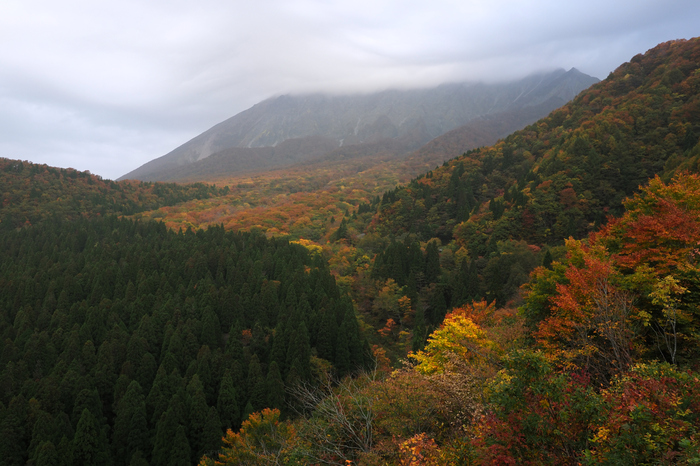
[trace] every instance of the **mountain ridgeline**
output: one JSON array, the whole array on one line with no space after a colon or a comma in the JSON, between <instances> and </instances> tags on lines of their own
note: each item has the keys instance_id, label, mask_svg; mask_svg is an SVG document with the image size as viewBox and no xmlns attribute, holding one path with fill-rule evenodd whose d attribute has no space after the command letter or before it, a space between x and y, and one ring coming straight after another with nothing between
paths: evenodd
<instances>
[{"instance_id":1,"label":"mountain ridgeline","mask_svg":"<svg viewBox=\"0 0 700 466\"><path fill-rule=\"evenodd\" d=\"M423 240L438 236L444 243L453 240L468 247L474 257L488 255L500 240L523 240L534 245L557 244L569 236L582 237L606 220L606 216L621 214L621 201L658 173L668 180L678 170L697 170L700 157L700 81L698 39L662 44L622 65L605 80L578 95L574 100L523 130L517 131L495 145L470 151L417 178L407 185L384 195L373 228L384 234L416 233Z\"/></svg>"},{"instance_id":2,"label":"mountain ridgeline","mask_svg":"<svg viewBox=\"0 0 700 466\"><path fill-rule=\"evenodd\" d=\"M700 167L700 40L694 40L664 43L622 65L605 80L578 95L574 100L536 123L514 133L492 146L469 151L403 186L384 193L364 232L378 238L395 238L385 249L380 249L374 264L374 276L382 280L393 279L418 303L423 303L426 324L438 325L449 308L484 298L501 306L518 297L522 285L536 266L551 262L567 238L583 238L623 211L623 201L656 175L667 181L681 171L698 172ZM413 253L419 242L437 241L454 263L428 281L412 261Z\"/></svg>"},{"instance_id":3,"label":"mountain ridgeline","mask_svg":"<svg viewBox=\"0 0 700 466\"><path fill-rule=\"evenodd\" d=\"M375 197L371 169L347 176L339 186L298 194L309 209L278 211L276 215L301 228L281 235L272 217L251 222L249 231L216 222L234 208L266 214L257 190L247 199L245 185L226 187L130 181L113 182L85 173L0 158L0 463L10 465L36 465L313 464L589 464L694 464L700 461L700 253L700 39L667 42L635 57L556 111L490 146L467 151L405 184ZM486 141L562 99L558 106L573 97L588 78L572 69L502 86L498 99L495 87L455 85L406 93L394 91L356 98L319 96L282 97L259 104L140 169L143 177L210 178L213 168L253 169L303 162L302 152L317 160L419 149L406 158L430 160L435 152L447 158L476 139ZM132 218L163 219L177 208L206 228L166 228L165 223ZM300 233L315 221L325 229L311 240ZM390 359L406 357L417 364L393 370ZM281 177L274 189L292 191Z\"/></svg>"},{"instance_id":4,"label":"mountain ridgeline","mask_svg":"<svg viewBox=\"0 0 700 466\"><path fill-rule=\"evenodd\" d=\"M561 69L552 72L533 75L518 81L500 84L467 83L442 85L436 88L404 91L392 90L364 95L326 95L282 96L266 100L217 125L167 154L144 165L120 178L159 181L173 181L231 173L273 168L316 159L323 155L342 155L346 147L371 145L366 150L350 149L357 153L373 152L373 144L393 141L391 150L398 156L418 148L434 138L456 128L487 118L505 121L501 132L491 135L489 143L549 113L598 80L573 69L566 72Z\"/></svg>"}]
</instances>

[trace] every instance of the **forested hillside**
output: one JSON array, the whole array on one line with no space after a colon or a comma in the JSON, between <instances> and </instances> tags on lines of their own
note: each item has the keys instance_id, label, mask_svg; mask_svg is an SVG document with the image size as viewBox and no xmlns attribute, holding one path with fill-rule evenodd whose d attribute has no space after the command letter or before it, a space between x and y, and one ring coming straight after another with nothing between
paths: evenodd
<instances>
[{"instance_id":1,"label":"forested hillside","mask_svg":"<svg viewBox=\"0 0 700 466\"><path fill-rule=\"evenodd\" d=\"M65 220L114 214L131 215L138 212L176 204L193 199L203 199L228 193L228 188L219 189L214 186L200 183L185 185L179 185L172 183L116 182L103 179L88 172L82 172L72 169L62 169L16 160L0 158L0 196L2 196L2 207L0 211L0 227L11 228L32 224L45 219Z\"/></svg>"},{"instance_id":2,"label":"forested hillside","mask_svg":"<svg viewBox=\"0 0 700 466\"><path fill-rule=\"evenodd\" d=\"M224 429L237 426L252 412L269 406L287 411L285 386L312 380L333 369L337 377L369 365L370 351L360 334L349 297L341 295L323 260L300 245L250 234L229 234L221 228L176 233L155 222L143 223L109 217L40 224L27 228L2 232L0 258L1 359L0 392L1 424L0 457L8 464L126 464L139 459L155 465L192 464L206 451L217 449Z\"/></svg>"},{"instance_id":3,"label":"forested hillside","mask_svg":"<svg viewBox=\"0 0 700 466\"><path fill-rule=\"evenodd\" d=\"M292 422L281 422L277 410L266 410L247 419L239 432L228 431L217 464L320 464L471 465L500 464L564 465L695 464L700 460L700 318L700 175L679 174L668 184L657 177L624 203L624 214L584 240L567 239L563 258L536 269L525 287L521 309L501 308L493 302L477 301L451 309L422 349L409 354L408 363L394 371L377 352L378 371L317 391L302 390L296 394L314 408L310 415ZM379 331L388 336L397 329L388 325ZM216 464L207 457L199 465Z\"/></svg>"},{"instance_id":4,"label":"forested hillside","mask_svg":"<svg viewBox=\"0 0 700 466\"><path fill-rule=\"evenodd\" d=\"M520 286L534 267L557 257L566 238L583 238L606 222L607 217L621 215L623 200L657 174L666 180L682 170L697 171L700 158L700 45L697 39L662 44L622 65L605 80L583 92L570 103L538 122L511 135L493 146L470 151L415 179L406 185L383 194L378 210L364 233L401 238L403 245L393 244L379 254L374 265L375 277L392 280L416 293L416 287L433 323L438 323L446 310L474 299L485 298L501 306L518 296ZM431 288L431 279L421 281L417 269L409 264L411 249L433 238L443 249L441 257L447 266Z\"/></svg>"},{"instance_id":5,"label":"forested hillside","mask_svg":"<svg viewBox=\"0 0 700 466\"><path fill-rule=\"evenodd\" d=\"M273 410L249 419L240 432L227 434L222 464L304 458L303 463L418 464L643 464L661 462L689 464L699 461L698 348L700 210L697 173L700 156L700 40L665 42L623 65L603 81L544 119L492 146L469 152L374 200L361 203L327 239L331 265L351 291L364 319L378 329L375 335L390 355L414 349L409 366L380 378L346 381L317 400L315 414L292 425L280 422ZM269 428L278 435L275 452L265 451L255 439ZM356 438L350 434L370 422L373 428Z\"/></svg>"},{"instance_id":6,"label":"forested hillside","mask_svg":"<svg viewBox=\"0 0 700 466\"><path fill-rule=\"evenodd\" d=\"M571 102L535 124L514 133L496 145L471 151L413 181L409 185L384 195L378 218L374 222L378 231L385 233L415 233L424 240L436 236L446 242L452 240L468 244L474 255L483 255L489 251L488 243L508 239L521 239L533 244L561 243L567 236L581 237L601 224L607 215L620 215L622 207L620 202L657 173L667 177L679 169L697 169L700 158L700 73L698 69L700 50L696 40L665 43L621 66L605 80L580 94ZM495 233L484 236L476 231Z\"/></svg>"},{"instance_id":7,"label":"forested hillside","mask_svg":"<svg viewBox=\"0 0 700 466\"><path fill-rule=\"evenodd\" d=\"M222 186L111 182L83 173L14 161L1 161L3 203L0 212L0 459L7 465L163 465L316 464L357 465L528 464L700 464L700 39L664 43L624 64L603 81L551 115L491 146L472 150L396 188L432 158L425 152L375 167L360 157L294 170L215 180Z\"/></svg>"}]
</instances>

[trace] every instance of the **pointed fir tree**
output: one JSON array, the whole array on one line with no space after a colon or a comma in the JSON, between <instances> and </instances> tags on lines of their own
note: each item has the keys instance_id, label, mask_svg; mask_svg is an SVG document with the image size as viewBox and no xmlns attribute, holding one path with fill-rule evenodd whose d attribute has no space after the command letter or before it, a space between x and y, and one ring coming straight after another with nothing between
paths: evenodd
<instances>
[{"instance_id":1,"label":"pointed fir tree","mask_svg":"<svg viewBox=\"0 0 700 466\"><path fill-rule=\"evenodd\" d=\"M171 448L168 461L168 465L173 466L190 466L193 464L192 457L192 451L188 441L184 426L181 425L177 427L175 435L171 442Z\"/></svg>"},{"instance_id":2,"label":"pointed fir tree","mask_svg":"<svg viewBox=\"0 0 700 466\"><path fill-rule=\"evenodd\" d=\"M241 419L244 421L248 419L250 415L251 414L255 412L255 410L252 405L250 401L248 401L245 406L243 412Z\"/></svg>"},{"instance_id":3,"label":"pointed fir tree","mask_svg":"<svg viewBox=\"0 0 700 466\"><path fill-rule=\"evenodd\" d=\"M277 361L280 372L283 374L285 373L286 365L285 365L288 346L289 346L288 336L286 329L285 321L279 321L274 331L272 346L270 353L270 359L273 361Z\"/></svg>"},{"instance_id":4,"label":"pointed fir tree","mask_svg":"<svg viewBox=\"0 0 700 466\"><path fill-rule=\"evenodd\" d=\"M218 317L211 307L207 307L204 312L202 317L200 338L199 340L202 345L207 345L212 351L220 347L222 339L221 334L221 326Z\"/></svg>"},{"instance_id":5,"label":"pointed fir tree","mask_svg":"<svg viewBox=\"0 0 700 466\"><path fill-rule=\"evenodd\" d=\"M542 262L542 266L546 268L551 270L552 268L553 258L551 253L549 249L547 249L543 257Z\"/></svg>"},{"instance_id":6,"label":"pointed fir tree","mask_svg":"<svg viewBox=\"0 0 700 466\"><path fill-rule=\"evenodd\" d=\"M334 366L340 378L350 373L351 367L351 358L348 347L348 339L346 334L341 327L336 340L336 344L334 354L335 355L334 362Z\"/></svg>"},{"instance_id":7,"label":"pointed fir tree","mask_svg":"<svg viewBox=\"0 0 700 466\"><path fill-rule=\"evenodd\" d=\"M51 441L44 441L38 446L37 451L36 460L34 464L38 465L47 466L59 466L59 458L58 453L54 445Z\"/></svg>"},{"instance_id":8,"label":"pointed fir tree","mask_svg":"<svg viewBox=\"0 0 700 466\"><path fill-rule=\"evenodd\" d=\"M131 457L129 464L129 466L149 466L149 464L147 460L143 455L141 451L136 451Z\"/></svg>"},{"instance_id":9,"label":"pointed fir tree","mask_svg":"<svg viewBox=\"0 0 700 466\"><path fill-rule=\"evenodd\" d=\"M61 439L57 448L57 450L59 461L59 466L74 466L73 455L72 440L64 435Z\"/></svg>"},{"instance_id":10,"label":"pointed fir tree","mask_svg":"<svg viewBox=\"0 0 700 466\"><path fill-rule=\"evenodd\" d=\"M206 403L206 399L203 388L198 376L195 373L187 387L187 403L189 424L187 429L190 447L196 458L198 458L204 453L204 443L203 434L209 409Z\"/></svg>"},{"instance_id":11,"label":"pointed fir tree","mask_svg":"<svg viewBox=\"0 0 700 466\"><path fill-rule=\"evenodd\" d=\"M240 422L239 402L236 389L232 382L231 372L228 368L224 374L219 389L216 409L218 411L223 429L235 428L239 426Z\"/></svg>"},{"instance_id":12,"label":"pointed fir tree","mask_svg":"<svg viewBox=\"0 0 700 466\"><path fill-rule=\"evenodd\" d=\"M207 415L202 437L203 441L202 446L202 453L205 454L210 455L214 452L220 450L222 438L223 435L221 422L218 414L216 408L210 407ZM199 460L200 455L194 460Z\"/></svg>"},{"instance_id":13,"label":"pointed fir tree","mask_svg":"<svg viewBox=\"0 0 700 466\"><path fill-rule=\"evenodd\" d=\"M248 381L247 379L248 386L249 400L255 411L257 411L265 407L266 392L264 379L258 357L254 354L251 358L248 370Z\"/></svg>"},{"instance_id":14,"label":"pointed fir tree","mask_svg":"<svg viewBox=\"0 0 700 466\"><path fill-rule=\"evenodd\" d=\"M424 312L421 305L416 311L415 317L415 321L413 330L411 346L412 346L412 351L416 352L423 349L425 345L427 337L426 336L426 329L424 316Z\"/></svg>"},{"instance_id":15,"label":"pointed fir tree","mask_svg":"<svg viewBox=\"0 0 700 466\"><path fill-rule=\"evenodd\" d=\"M158 367L155 357L150 352L146 352L141 358L134 378L139 382L144 391L148 391L152 384L156 375Z\"/></svg>"},{"instance_id":16,"label":"pointed fir tree","mask_svg":"<svg viewBox=\"0 0 700 466\"><path fill-rule=\"evenodd\" d=\"M169 466L170 462L170 456L174 438L179 427L183 427L179 424L177 412L173 407L169 407L167 411L162 414L160 419L157 424L155 433L151 464L154 466Z\"/></svg>"},{"instance_id":17,"label":"pointed fir tree","mask_svg":"<svg viewBox=\"0 0 700 466\"><path fill-rule=\"evenodd\" d=\"M88 408L99 422L103 422L103 413L102 411L103 407L97 389L83 389L77 394L74 404L73 412L71 418L74 424L77 425L77 423L82 414L83 409Z\"/></svg>"},{"instance_id":18,"label":"pointed fir tree","mask_svg":"<svg viewBox=\"0 0 700 466\"><path fill-rule=\"evenodd\" d=\"M332 362L333 356L333 343L335 340L335 331L337 326L333 312L323 309L321 313L322 315L317 338L316 348L319 357Z\"/></svg>"},{"instance_id":19,"label":"pointed fir tree","mask_svg":"<svg viewBox=\"0 0 700 466\"><path fill-rule=\"evenodd\" d=\"M146 417L145 405L144 403L144 408L135 410L129 424L129 431L127 439L127 457L131 458L130 461L130 465L132 463L134 457L140 457L150 450L150 434Z\"/></svg>"},{"instance_id":20,"label":"pointed fir tree","mask_svg":"<svg viewBox=\"0 0 700 466\"><path fill-rule=\"evenodd\" d=\"M276 361L273 361L270 365L266 379L266 385L267 399L266 406L270 408L276 408L283 410L284 406L285 388L283 380Z\"/></svg>"},{"instance_id":21,"label":"pointed fir tree","mask_svg":"<svg viewBox=\"0 0 700 466\"><path fill-rule=\"evenodd\" d=\"M0 456L7 465L15 465L19 466L24 465L26 461L27 437L27 403L23 396L19 395L13 397L7 409L0 412L4 417L0 423Z\"/></svg>"},{"instance_id":22,"label":"pointed fir tree","mask_svg":"<svg viewBox=\"0 0 700 466\"><path fill-rule=\"evenodd\" d=\"M82 413L76 429L72 444L73 460L75 464L94 465L108 465L109 455L107 451L108 445L103 432L95 417L86 407Z\"/></svg>"},{"instance_id":23,"label":"pointed fir tree","mask_svg":"<svg viewBox=\"0 0 700 466\"><path fill-rule=\"evenodd\" d=\"M426 248L425 265L425 276L428 283L436 283L440 274L440 261L438 248L437 241L432 241L428 243Z\"/></svg>"},{"instance_id":24,"label":"pointed fir tree","mask_svg":"<svg viewBox=\"0 0 700 466\"><path fill-rule=\"evenodd\" d=\"M41 444L48 441L58 440L56 437L56 423L50 414L42 410L40 410L37 415L32 430L31 442L30 442L28 451L30 456L29 460L32 464L36 464ZM0 418L2 415L2 405L0 405ZM55 445L51 443L52 448L55 450Z\"/></svg>"},{"instance_id":25,"label":"pointed fir tree","mask_svg":"<svg viewBox=\"0 0 700 466\"><path fill-rule=\"evenodd\" d=\"M226 345L226 353L230 355L234 360L242 360L243 356L243 348L241 340L242 331L243 329L238 319L231 327L229 331L229 336Z\"/></svg>"},{"instance_id":26,"label":"pointed fir tree","mask_svg":"<svg viewBox=\"0 0 700 466\"><path fill-rule=\"evenodd\" d=\"M355 371L360 370L364 365L363 349L360 337L359 327L352 307L348 307L346 311L346 315L340 331L346 333L347 337L349 361L350 361L350 370Z\"/></svg>"},{"instance_id":27,"label":"pointed fir tree","mask_svg":"<svg viewBox=\"0 0 700 466\"><path fill-rule=\"evenodd\" d=\"M136 381L132 381L117 407L112 436L112 446L117 464L128 464L131 454L137 450L141 450L145 448L142 439L148 437L148 430L146 422L146 412L145 399L142 393L140 384ZM132 441L137 443L133 444L129 443L130 437Z\"/></svg>"},{"instance_id":28,"label":"pointed fir tree","mask_svg":"<svg viewBox=\"0 0 700 466\"><path fill-rule=\"evenodd\" d=\"M307 328L304 322L302 321L297 328L290 340L290 345L287 352L287 365L292 365L296 360L298 374L301 380L309 380L311 375L310 361L311 351L308 332Z\"/></svg>"},{"instance_id":29,"label":"pointed fir tree","mask_svg":"<svg viewBox=\"0 0 700 466\"><path fill-rule=\"evenodd\" d=\"M168 382L168 376L163 366L161 365L158 370L154 381L146 399L147 416L150 421L151 425L155 425L158 421L163 413L167 410L169 399L172 395L170 386Z\"/></svg>"},{"instance_id":30,"label":"pointed fir tree","mask_svg":"<svg viewBox=\"0 0 700 466\"><path fill-rule=\"evenodd\" d=\"M349 234L346 220L347 219L343 218L338 228L331 236L331 241L336 242L342 239L347 239Z\"/></svg>"}]
</instances>

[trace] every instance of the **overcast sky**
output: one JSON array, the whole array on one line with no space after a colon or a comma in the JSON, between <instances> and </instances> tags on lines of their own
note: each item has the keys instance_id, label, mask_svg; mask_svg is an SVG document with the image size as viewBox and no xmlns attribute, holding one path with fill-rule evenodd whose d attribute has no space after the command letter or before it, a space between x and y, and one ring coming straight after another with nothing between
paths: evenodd
<instances>
[{"instance_id":1,"label":"overcast sky","mask_svg":"<svg viewBox=\"0 0 700 466\"><path fill-rule=\"evenodd\" d=\"M696 0L349 0L328 1L296 0L271 1L205 0L0 0L0 156L86 170L112 180L171 150L219 122L273 95L315 91L356 92L437 85L444 82L517 78L537 70L573 67L602 79L622 63L663 41L700 35L700 2Z\"/></svg>"}]
</instances>

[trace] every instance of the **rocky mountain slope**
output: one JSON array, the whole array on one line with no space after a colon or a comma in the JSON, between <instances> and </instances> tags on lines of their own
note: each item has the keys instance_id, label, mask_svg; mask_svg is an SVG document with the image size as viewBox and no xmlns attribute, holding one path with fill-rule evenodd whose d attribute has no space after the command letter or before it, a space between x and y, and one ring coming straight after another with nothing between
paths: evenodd
<instances>
[{"instance_id":1,"label":"rocky mountain slope","mask_svg":"<svg viewBox=\"0 0 700 466\"><path fill-rule=\"evenodd\" d=\"M176 180L191 177L191 169L196 173L221 173L222 167L230 173L279 167L310 160L348 146L389 144L398 155L417 149L432 139L461 126L488 121L495 123L494 127L505 126L502 131L489 130L490 138L482 143L489 143L544 116L573 98L582 90L599 81L574 69L567 71L561 69L548 73L536 74L514 82L494 84L472 83L445 84L434 88L402 91L392 90L363 95L328 95L282 96L266 100L217 125L167 154L125 175L120 179L161 180ZM365 149L354 148L354 153L366 153ZM501 119L511 123L503 125ZM205 160L213 157L214 162Z\"/></svg>"}]
</instances>

